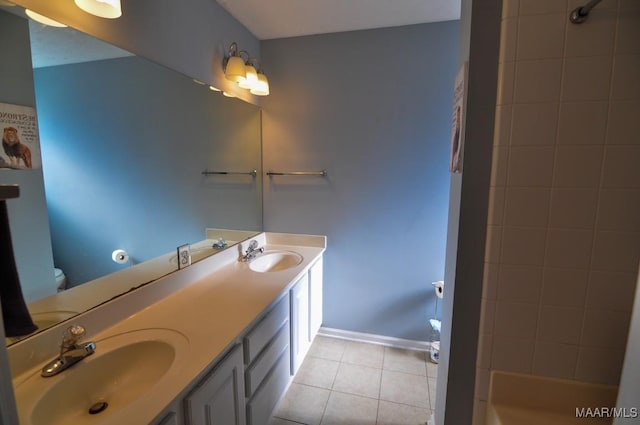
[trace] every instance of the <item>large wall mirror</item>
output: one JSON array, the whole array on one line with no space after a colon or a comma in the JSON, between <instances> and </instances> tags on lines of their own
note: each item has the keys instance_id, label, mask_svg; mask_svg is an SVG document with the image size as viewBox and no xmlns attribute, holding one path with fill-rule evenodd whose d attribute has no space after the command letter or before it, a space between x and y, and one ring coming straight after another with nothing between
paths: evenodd
<instances>
[{"instance_id":1,"label":"large wall mirror","mask_svg":"<svg viewBox=\"0 0 640 425\"><path fill-rule=\"evenodd\" d=\"M0 168L0 184L19 183L22 197L8 202L13 243L23 292L38 325L44 328L177 269L176 246L206 240L205 228L236 229L247 232L219 233L231 244L262 230L261 159L261 109L240 100L228 98L183 75L68 28L47 27L27 19L19 7L4 7L0 12L3 57L14 57L30 47L33 57L32 77L16 69L0 69L0 73L8 88L2 87L0 103L30 106L29 99L35 97L40 144L31 154L41 157L41 168L35 160L33 169L25 169L24 164L11 168L3 151L4 168ZM130 259L121 265L111 258L116 249L126 250ZM197 258L217 251L209 245L194 253ZM56 293L63 272L69 289ZM203 175L204 170L230 174Z\"/></svg>"}]
</instances>

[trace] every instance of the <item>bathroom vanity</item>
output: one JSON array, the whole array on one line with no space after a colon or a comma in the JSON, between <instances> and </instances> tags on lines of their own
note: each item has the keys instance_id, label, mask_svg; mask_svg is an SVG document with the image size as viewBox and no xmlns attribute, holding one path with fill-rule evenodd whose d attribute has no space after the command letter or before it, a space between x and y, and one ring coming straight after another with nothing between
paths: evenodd
<instances>
[{"instance_id":1,"label":"bathroom vanity","mask_svg":"<svg viewBox=\"0 0 640 425\"><path fill-rule=\"evenodd\" d=\"M71 323L65 322L10 347L8 351L21 424L119 424L123 423L175 425L224 424L266 424L305 356L322 322L322 256L326 246L326 237L268 233L262 234L74 318L73 322L87 328L87 339L96 342L96 352L69 369L49 378L40 377L41 367L57 355L62 332ZM266 250L249 262L239 261L253 239ZM99 410L97 414L89 414L89 409Z\"/></svg>"}]
</instances>

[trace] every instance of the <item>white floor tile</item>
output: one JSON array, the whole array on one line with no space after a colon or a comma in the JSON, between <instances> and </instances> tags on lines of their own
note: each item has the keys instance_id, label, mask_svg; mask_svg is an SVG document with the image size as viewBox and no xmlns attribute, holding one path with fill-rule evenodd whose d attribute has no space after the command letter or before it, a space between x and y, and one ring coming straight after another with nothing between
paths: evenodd
<instances>
[{"instance_id":1,"label":"white floor tile","mask_svg":"<svg viewBox=\"0 0 640 425\"><path fill-rule=\"evenodd\" d=\"M393 371L383 370L381 384L380 399L397 403L405 404L426 409L430 408L429 397L428 380L426 376L422 376Z\"/></svg>"},{"instance_id":2,"label":"white floor tile","mask_svg":"<svg viewBox=\"0 0 640 425\"><path fill-rule=\"evenodd\" d=\"M348 341L343 355L342 362L378 368L382 368L384 353L384 347L379 345L357 342Z\"/></svg>"},{"instance_id":3,"label":"white floor tile","mask_svg":"<svg viewBox=\"0 0 640 425\"><path fill-rule=\"evenodd\" d=\"M307 356L297 373L294 379L294 382L323 388L331 389L333 385L338 369L340 362Z\"/></svg>"},{"instance_id":4,"label":"white floor tile","mask_svg":"<svg viewBox=\"0 0 640 425\"><path fill-rule=\"evenodd\" d=\"M425 353L421 351L399 349L397 348L385 347L384 352L384 357L383 368L389 370L420 375L427 376L427 369Z\"/></svg>"},{"instance_id":5,"label":"white floor tile","mask_svg":"<svg viewBox=\"0 0 640 425\"><path fill-rule=\"evenodd\" d=\"M339 361L341 360L347 344L347 341L335 338L321 336L317 336L314 341L308 353L308 356L323 358L323 359Z\"/></svg>"},{"instance_id":6,"label":"white floor tile","mask_svg":"<svg viewBox=\"0 0 640 425\"><path fill-rule=\"evenodd\" d=\"M428 358L426 362L427 370L427 376L433 378L437 378L438 370L438 364L431 362Z\"/></svg>"},{"instance_id":7,"label":"white floor tile","mask_svg":"<svg viewBox=\"0 0 640 425\"><path fill-rule=\"evenodd\" d=\"M426 424L431 414L431 410L380 400L379 403L378 412L377 425L422 425Z\"/></svg>"},{"instance_id":8,"label":"white floor tile","mask_svg":"<svg viewBox=\"0 0 640 425\"><path fill-rule=\"evenodd\" d=\"M329 398L330 391L325 389L292 383L284 398L278 407L274 416L278 418L302 423L310 425L319 425Z\"/></svg>"},{"instance_id":9,"label":"white floor tile","mask_svg":"<svg viewBox=\"0 0 640 425\"><path fill-rule=\"evenodd\" d=\"M329 398L325 413L322 419L321 425L375 425L377 416L378 400L334 391Z\"/></svg>"},{"instance_id":10,"label":"white floor tile","mask_svg":"<svg viewBox=\"0 0 640 425\"><path fill-rule=\"evenodd\" d=\"M379 394L382 370L366 366L345 363L341 363L333 386L333 390L377 399Z\"/></svg>"}]
</instances>

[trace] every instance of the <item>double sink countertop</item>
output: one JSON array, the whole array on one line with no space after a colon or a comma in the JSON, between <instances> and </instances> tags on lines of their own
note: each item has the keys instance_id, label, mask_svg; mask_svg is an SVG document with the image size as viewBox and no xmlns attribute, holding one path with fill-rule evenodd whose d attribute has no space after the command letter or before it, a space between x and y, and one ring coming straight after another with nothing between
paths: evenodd
<instances>
[{"instance_id":1,"label":"double sink countertop","mask_svg":"<svg viewBox=\"0 0 640 425\"><path fill-rule=\"evenodd\" d=\"M104 421L97 416L92 417L92 423L150 423L170 404L186 395L189 386L203 377L209 369L283 294L304 275L326 249L326 237L272 233L262 233L253 238L184 269L171 274L74 318L72 322L83 326L88 330L84 341L96 341L96 354L86 358L69 370L50 378L39 378L41 366L58 354L61 334L70 322L65 322L10 347L8 351L21 419L37 404L40 396L21 397L21 385L41 384L43 396L67 373L82 373L83 362L90 363L100 356L102 340L105 346L122 335L130 334L132 343L139 337L153 339L158 332L175 335L169 338L179 345L173 364L157 384L128 405L118 409L104 410ZM249 264L238 261L239 255L244 252L251 240L257 240L259 245L267 250L292 251L302 256L301 264L276 272L255 272L249 268Z\"/></svg>"}]
</instances>

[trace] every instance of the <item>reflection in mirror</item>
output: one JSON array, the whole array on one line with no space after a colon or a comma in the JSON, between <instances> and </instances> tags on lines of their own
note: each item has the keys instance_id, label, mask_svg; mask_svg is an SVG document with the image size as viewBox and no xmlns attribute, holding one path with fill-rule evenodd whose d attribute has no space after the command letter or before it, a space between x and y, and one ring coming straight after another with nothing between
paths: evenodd
<instances>
[{"instance_id":1,"label":"reflection in mirror","mask_svg":"<svg viewBox=\"0 0 640 425\"><path fill-rule=\"evenodd\" d=\"M11 228L23 292L35 319L42 328L57 323L144 283L176 270L175 248L185 243L194 243L194 258L202 258L213 252L212 243L224 234L229 244L251 236L262 229L260 110L256 106L223 96L183 75L100 42L74 30L46 27L26 20L14 11L0 13L2 38L12 42L0 44L4 55L25 55L31 38L33 58L33 83L24 85L19 96L0 97L0 102L31 106L35 96L43 169L22 170L0 169L0 183L20 183L22 196L10 205ZM120 265L112 259L113 251L123 249L130 257ZM238 233L205 233L206 228L250 230ZM259 171L255 174L202 174L204 170L234 172ZM23 84L26 76L13 72L3 80L19 78ZM70 289L56 294L59 284ZM94 54L90 59L81 54L82 50ZM54 268L62 272L56 280Z\"/></svg>"}]
</instances>

